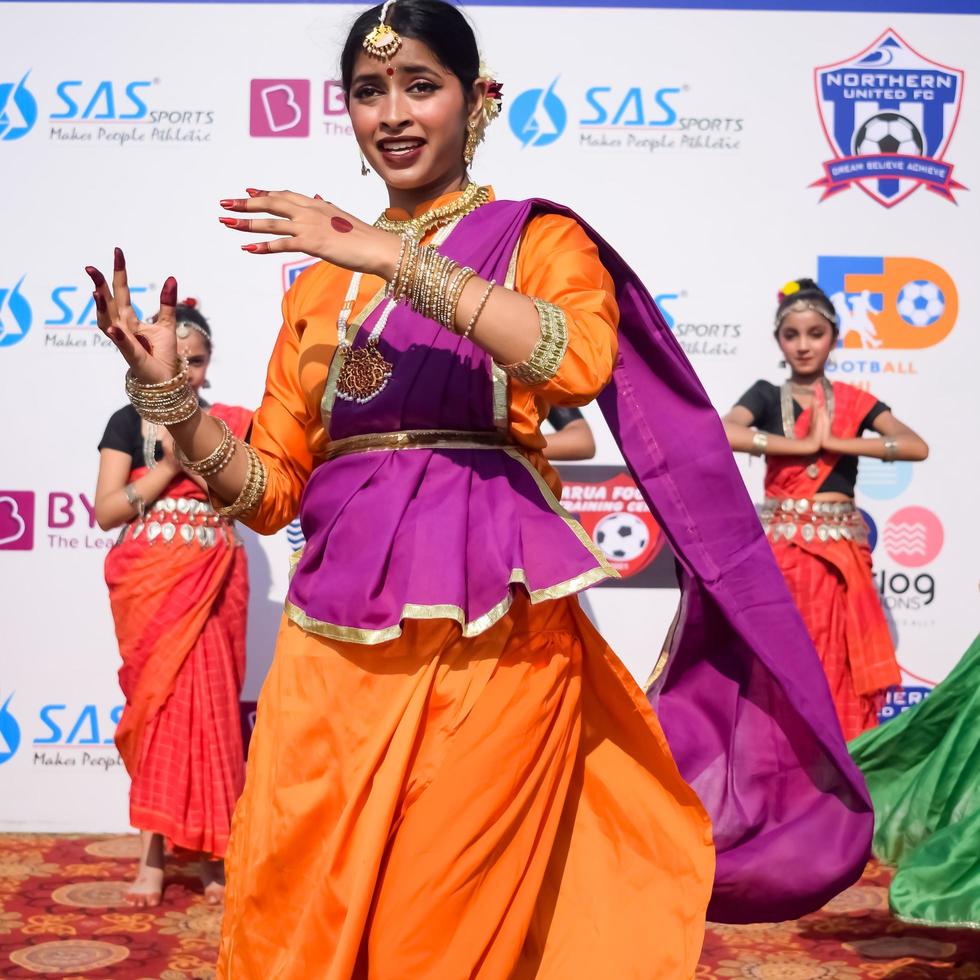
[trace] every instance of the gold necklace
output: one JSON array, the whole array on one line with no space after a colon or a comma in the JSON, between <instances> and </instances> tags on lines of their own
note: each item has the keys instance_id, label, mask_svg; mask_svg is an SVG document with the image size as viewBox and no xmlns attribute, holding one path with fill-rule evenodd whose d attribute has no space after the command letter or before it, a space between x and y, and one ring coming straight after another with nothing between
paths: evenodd
<instances>
[{"instance_id":1,"label":"gold necklace","mask_svg":"<svg viewBox=\"0 0 980 980\"><path fill-rule=\"evenodd\" d=\"M375 227L399 235L407 235L416 240L421 240L429 233L471 212L489 201L489 188L471 182L458 198L414 218L406 219L392 219L383 214L375 221Z\"/></svg>"}]
</instances>

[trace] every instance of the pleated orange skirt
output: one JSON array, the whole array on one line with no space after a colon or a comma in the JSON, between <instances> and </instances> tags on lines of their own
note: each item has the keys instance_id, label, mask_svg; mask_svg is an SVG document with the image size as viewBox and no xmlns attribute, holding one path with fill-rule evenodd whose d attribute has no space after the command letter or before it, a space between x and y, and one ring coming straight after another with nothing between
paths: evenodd
<instances>
[{"instance_id":1,"label":"pleated orange skirt","mask_svg":"<svg viewBox=\"0 0 980 980\"><path fill-rule=\"evenodd\" d=\"M260 698L244 794L236 811L228 857L229 883L217 976L230 980L446 980L528 978L543 980L645 980L693 977L699 955L715 863L709 820L692 790L681 780L655 716L642 693L584 616L575 597L533 605L521 596L505 619L477 638L462 639L457 625L443 619L407 622L401 638L376 647L328 641L284 620L274 662Z\"/></svg>"}]
</instances>

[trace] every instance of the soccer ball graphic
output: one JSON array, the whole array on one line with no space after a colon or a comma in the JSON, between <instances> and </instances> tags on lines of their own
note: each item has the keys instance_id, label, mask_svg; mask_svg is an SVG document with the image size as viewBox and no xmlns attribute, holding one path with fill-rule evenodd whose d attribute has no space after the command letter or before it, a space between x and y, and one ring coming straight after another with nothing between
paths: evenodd
<instances>
[{"instance_id":1,"label":"soccer ball graphic","mask_svg":"<svg viewBox=\"0 0 980 980\"><path fill-rule=\"evenodd\" d=\"M913 156L923 155L924 143L921 133L909 119L899 114L891 112L881 112L869 118L861 125L856 134L854 144L854 153L859 156L883 154L899 154Z\"/></svg>"},{"instance_id":2,"label":"soccer ball graphic","mask_svg":"<svg viewBox=\"0 0 980 980\"><path fill-rule=\"evenodd\" d=\"M607 557L617 561L628 562L634 560L643 554L650 541L650 532L643 519L629 512L611 513L600 520L594 531L594 541Z\"/></svg>"},{"instance_id":3,"label":"soccer ball graphic","mask_svg":"<svg viewBox=\"0 0 980 980\"><path fill-rule=\"evenodd\" d=\"M945 311L945 297L939 287L931 281L919 280L907 283L899 293L897 308L900 315L907 323L919 327L929 326L937 321Z\"/></svg>"}]
</instances>

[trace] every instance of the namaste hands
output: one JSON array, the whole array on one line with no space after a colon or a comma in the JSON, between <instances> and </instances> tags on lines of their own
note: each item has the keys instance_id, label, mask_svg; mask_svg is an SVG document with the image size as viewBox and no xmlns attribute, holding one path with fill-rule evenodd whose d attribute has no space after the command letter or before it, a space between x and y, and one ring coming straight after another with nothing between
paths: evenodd
<instances>
[{"instance_id":1,"label":"namaste hands","mask_svg":"<svg viewBox=\"0 0 980 980\"><path fill-rule=\"evenodd\" d=\"M243 245L242 250L257 254L288 252L300 252L353 271L376 275L391 279L401 246L398 237L367 224L316 195L312 198L290 191L267 191L248 188L248 199L222 199L219 205L230 211L276 215L276 218L220 217L219 221L228 228L238 231L280 236L271 240Z\"/></svg>"}]
</instances>

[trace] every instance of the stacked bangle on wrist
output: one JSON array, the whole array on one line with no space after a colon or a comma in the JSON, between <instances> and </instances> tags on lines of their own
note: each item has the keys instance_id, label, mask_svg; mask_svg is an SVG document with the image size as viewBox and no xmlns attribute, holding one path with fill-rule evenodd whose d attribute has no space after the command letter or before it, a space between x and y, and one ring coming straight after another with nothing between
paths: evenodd
<instances>
[{"instance_id":1,"label":"stacked bangle on wrist","mask_svg":"<svg viewBox=\"0 0 980 980\"><path fill-rule=\"evenodd\" d=\"M386 290L387 294L396 301L404 299L417 313L438 323L448 330L457 333L456 320L459 301L465 286L476 274L472 268L462 266L443 255L433 246L420 244L414 237L407 235L402 237L402 243L394 274ZM484 300L479 307L481 313Z\"/></svg>"},{"instance_id":2,"label":"stacked bangle on wrist","mask_svg":"<svg viewBox=\"0 0 980 980\"><path fill-rule=\"evenodd\" d=\"M267 472L265 467L254 448L246 443L242 443L248 456L248 466L245 482L237 498L228 506L216 508L217 513L221 516L228 518L238 518L249 514L256 509L265 491L267 483Z\"/></svg>"},{"instance_id":3,"label":"stacked bangle on wrist","mask_svg":"<svg viewBox=\"0 0 980 980\"><path fill-rule=\"evenodd\" d=\"M751 455L760 456L766 453L768 441L768 434L762 431L756 431L753 436L752 442Z\"/></svg>"},{"instance_id":4,"label":"stacked bangle on wrist","mask_svg":"<svg viewBox=\"0 0 980 980\"><path fill-rule=\"evenodd\" d=\"M222 430L222 437L217 447L207 456L203 460L195 461L189 460L182 450L175 446L175 456L183 468L199 475L206 479L216 475L228 465L236 451L237 443L227 423L222 419L216 419Z\"/></svg>"},{"instance_id":5,"label":"stacked bangle on wrist","mask_svg":"<svg viewBox=\"0 0 980 980\"><path fill-rule=\"evenodd\" d=\"M127 372L125 384L127 396L141 418L153 424L166 426L186 421L194 415L199 407L198 397L188 384L189 368L186 358L181 358L180 369L174 377L166 381L152 384L139 381L133 377L131 370Z\"/></svg>"}]
</instances>

